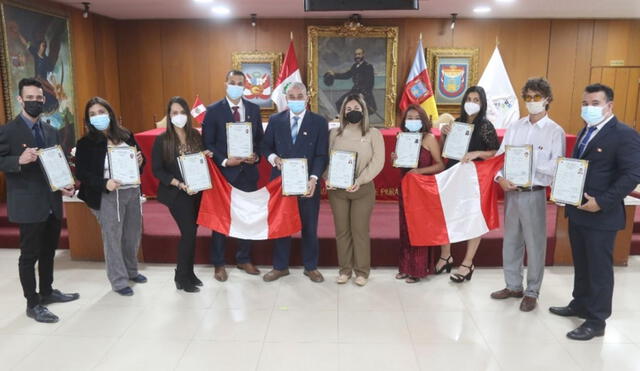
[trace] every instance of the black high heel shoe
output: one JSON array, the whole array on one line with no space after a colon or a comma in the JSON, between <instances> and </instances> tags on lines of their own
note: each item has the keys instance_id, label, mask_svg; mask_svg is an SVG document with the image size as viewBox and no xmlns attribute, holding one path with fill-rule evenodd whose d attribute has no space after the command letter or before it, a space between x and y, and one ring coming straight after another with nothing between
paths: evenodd
<instances>
[{"instance_id":1,"label":"black high heel shoe","mask_svg":"<svg viewBox=\"0 0 640 371\"><path fill-rule=\"evenodd\" d=\"M473 264L471 266L467 266L463 264L460 265L463 267L465 267L469 269L469 273L465 275L462 275L458 273L452 274L450 277L451 281L458 283L461 283L465 281L465 280L470 281L472 277L475 267Z\"/></svg>"},{"instance_id":2,"label":"black high heel shoe","mask_svg":"<svg viewBox=\"0 0 640 371\"><path fill-rule=\"evenodd\" d=\"M441 269L436 269L435 272L436 275L441 274L441 273L446 270L448 274L449 273L451 272L453 265L453 259L451 255L446 259L444 259L441 257L438 259L446 262L447 263L440 268Z\"/></svg>"},{"instance_id":3,"label":"black high heel shoe","mask_svg":"<svg viewBox=\"0 0 640 371\"><path fill-rule=\"evenodd\" d=\"M203 286L203 283L192 271L189 276L189 281L195 286Z\"/></svg>"},{"instance_id":4,"label":"black high heel shoe","mask_svg":"<svg viewBox=\"0 0 640 371\"><path fill-rule=\"evenodd\" d=\"M195 293L200 291L200 289L188 279L181 278L183 277L178 278L177 269L174 277L174 281L176 286L176 289L180 290L184 290L186 292L191 293Z\"/></svg>"}]
</instances>

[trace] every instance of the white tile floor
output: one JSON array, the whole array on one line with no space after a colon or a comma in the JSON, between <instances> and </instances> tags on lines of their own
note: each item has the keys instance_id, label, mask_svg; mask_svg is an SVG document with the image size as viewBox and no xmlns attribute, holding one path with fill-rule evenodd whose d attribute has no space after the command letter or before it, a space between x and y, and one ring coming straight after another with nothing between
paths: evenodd
<instances>
[{"instance_id":1,"label":"white tile floor","mask_svg":"<svg viewBox=\"0 0 640 371\"><path fill-rule=\"evenodd\" d=\"M433 277L412 286L394 279L395 269L375 269L367 287L361 288L351 283L340 287L333 282L336 273L335 269L322 269L327 281L322 284L311 283L298 268L288 277L267 285L259 278L231 268L229 281L223 284L213 281L211 267L198 267L197 272L206 285L199 294L178 293L173 284L173 266L144 264L141 271L149 277L149 283L136 286L134 297L121 297L110 291L102 263L71 262L67 251L57 252L55 288L81 293L81 299L72 303L51 305L50 309L62 318L58 324L39 324L26 317L17 272L17 250L0 249L0 370L234 370L346 370L402 370L500 370L509 371L532 370L640 370L640 257L633 257L628 268L617 268L613 315L608 324L606 336L586 343L571 342L564 334L578 325L580 320L556 317L547 312L548 305L563 305L568 302L572 283L572 268L554 267L547 269L539 308L530 314L518 311L519 300L496 301L489 299L489 292L503 287L501 269L479 269L472 281L461 285L450 283L446 276Z\"/></svg>"}]
</instances>

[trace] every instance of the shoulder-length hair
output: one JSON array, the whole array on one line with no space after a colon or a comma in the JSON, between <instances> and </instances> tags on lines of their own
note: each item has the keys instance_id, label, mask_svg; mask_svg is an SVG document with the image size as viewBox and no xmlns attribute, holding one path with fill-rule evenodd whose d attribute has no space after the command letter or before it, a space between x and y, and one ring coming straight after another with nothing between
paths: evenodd
<instances>
[{"instance_id":1,"label":"shoulder-length hair","mask_svg":"<svg viewBox=\"0 0 640 371\"><path fill-rule=\"evenodd\" d=\"M202 141L200 133L192 125L192 119L188 105L185 99L179 96L174 96L169 101L167 105L166 114L167 127L163 144L163 151L164 155L163 162L166 164L170 164L175 161L179 153L179 148L180 142L176 132L176 128L171 122L171 106L175 103L181 106L187 117L187 122L184 128L186 136L185 141L190 151L197 152L202 150Z\"/></svg>"},{"instance_id":2,"label":"shoulder-length hair","mask_svg":"<svg viewBox=\"0 0 640 371\"><path fill-rule=\"evenodd\" d=\"M340 123L340 127L338 128L337 135L342 135L345 126L351 124L346 121L345 116L346 104L352 101L356 101L360 105L362 109L363 117L361 123L360 122L362 135L363 137L369 130L370 125L369 122L369 118L367 106L362 95L360 94L351 94L346 97L343 101L340 111L339 115Z\"/></svg>"},{"instance_id":3,"label":"shoulder-length hair","mask_svg":"<svg viewBox=\"0 0 640 371\"><path fill-rule=\"evenodd\" d=\"M131 132L121 126L117 119L114 111L109 102L103 98L97 96L90 99L85 106L84 117L84 123L88 130L87 136L92 137L95 141L109 140L115 144L118 144L129 139L131 135ZM90 122L89 109L96 104L103 106L107 110L110 120L109 127L107 128L106 135L101 131L95 128Z\"/></svg>"},{"instance_id":4,"label":"shoulder-length hair","mask_svg":"<svg viewBox=\"0 0 640 371\"><path fill-rule=\"evenodd\" d=\"M487 109L487 100L485 90L480 86L470 86L467 90L462 98L460 116L460 121L467 123L469 115L465 112L464 106L470 93L475 92L479 95L480 99L480 109L472 123L473 125L479 124L485 121Z\"/></svg>"},{"instance_id":5,"label":"shoulder-length hair","mask_svg":"<svg viewBox=\"0 0 640 371\"><path fill-rule=\"evenodd\" d=\"M405 124L407 117L407 115L410 110L414 110L418 112L420 119L422 123L422 127L420 130L421 133L431 133L432 123L431 118L427 114L422 107L416 104L411 104L404 111L400 127L401 131L405 132L409 131L406 128Z\"/></svg>"}]
</instances>

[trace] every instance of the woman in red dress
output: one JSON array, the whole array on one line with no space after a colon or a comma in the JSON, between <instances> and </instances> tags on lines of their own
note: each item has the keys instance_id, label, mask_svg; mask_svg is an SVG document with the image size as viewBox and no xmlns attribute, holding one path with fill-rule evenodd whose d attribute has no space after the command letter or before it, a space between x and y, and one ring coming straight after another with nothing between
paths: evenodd
<instances>
[{"instance_id":1,"label":"woman in red dress","mask_svg":"<svg viewBox=\"0 0 640 371\"><path fill-rule=\"evenodd\" d=\"M409 105L406 110L400 127L402 132L422 132L422 143L419 154L418 167L414 169L401 169L402 178L406 173L423 174L435 174L443 170L444 166L438 141L431 132L432 122L423 109L417 105ZM400 186L398 196L399 196L400 244L399 271L395 279L403 279L408 283L415 283L434 271L434 261L435 255L429 246L412 246L409 241L406 219L404 212L402 191ZM391 157L395 161L396 154L392 152Z\"/></svg>"}]
</instances>

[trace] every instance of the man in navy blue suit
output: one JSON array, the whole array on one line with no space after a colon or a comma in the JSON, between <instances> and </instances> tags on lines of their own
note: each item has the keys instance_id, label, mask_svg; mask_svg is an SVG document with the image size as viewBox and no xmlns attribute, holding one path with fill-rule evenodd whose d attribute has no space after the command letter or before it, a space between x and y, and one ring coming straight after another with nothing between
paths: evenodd
<instances>
[{"instance_id":1,"label":"man in navy blue suit","mask_svg":"<svg viewBox=\"0 0 640 371\"><path fill-rule=\"evenodd\" d=\"M286 93L289 109L271 116L262 143L262 153L273 166L271 179L280 176L281 158L307 158L309 172L308 194L297 198L302 225L302 250L304 269L304 274L314 282L321 282L325 280L317 268L319 249L319 243L317 234L320 200L320 191L317 185L319 178L325 170L328 160L328 122L321 116L305 109L308 101L306 88L304 84L297 82L289 85L286 89ZM289 258L291 246L291 237L276 239L273 256L273 269L263 276L264 281L271 282L289 274Z\"/></svg>"},{"instance_id":2,"label":"man in navy blue suit","mask_svg":"<svg viewBox=\"0 0 640 371\"><path fill-rule=\"evenodd\" d=\"M245 77L242 71L233 70L228 72L225 84L226 90L226 97L208 107L207 108L202 127L202 135L205 148L212 152L214 161L226 179L232 186L246 192L256 191L259 175L257 164L259 158L258 151L263 135L263 131L259 106L244 99L243 97ZM250 158L227 157L227 145L226 124L230 122L249 122L252 126L254 152ZM228 277L225 267L224 248L226 238L223 234L213 231L212 235L211 256L215 269L214 278L224 283ZM238 268L252 275L258 275L259 271L251 262L251 243L246 240L238 240L238 249L236 255L236 263Z\"/></svg>"},{"instance_id":3,"label":"man in navy blue suit","mask_svg":"<svg viewBox=\"0 0 640 371\"><path fill-rule=\"evenodd\" d=\"M569 219L569 234L573 257L575 275L574 280L573 300L566 307L549 307L552 313L562 316L576 316L586 320L582 325L568 333L567 337L576 340L589 340L595 337L604 335L607 318L611 315L614 279L613 266L613 252L616 233L625 227L625 213L623 200L640 182L640 135L633 129L618 121L613 114L613 91L610 87L599 84L586 86L583 98L581 115L586 124L580 133L572 157L589 161L584 190L584 203L577 207L567 205L566 212Z\"/></svg>"}]
</instances>

